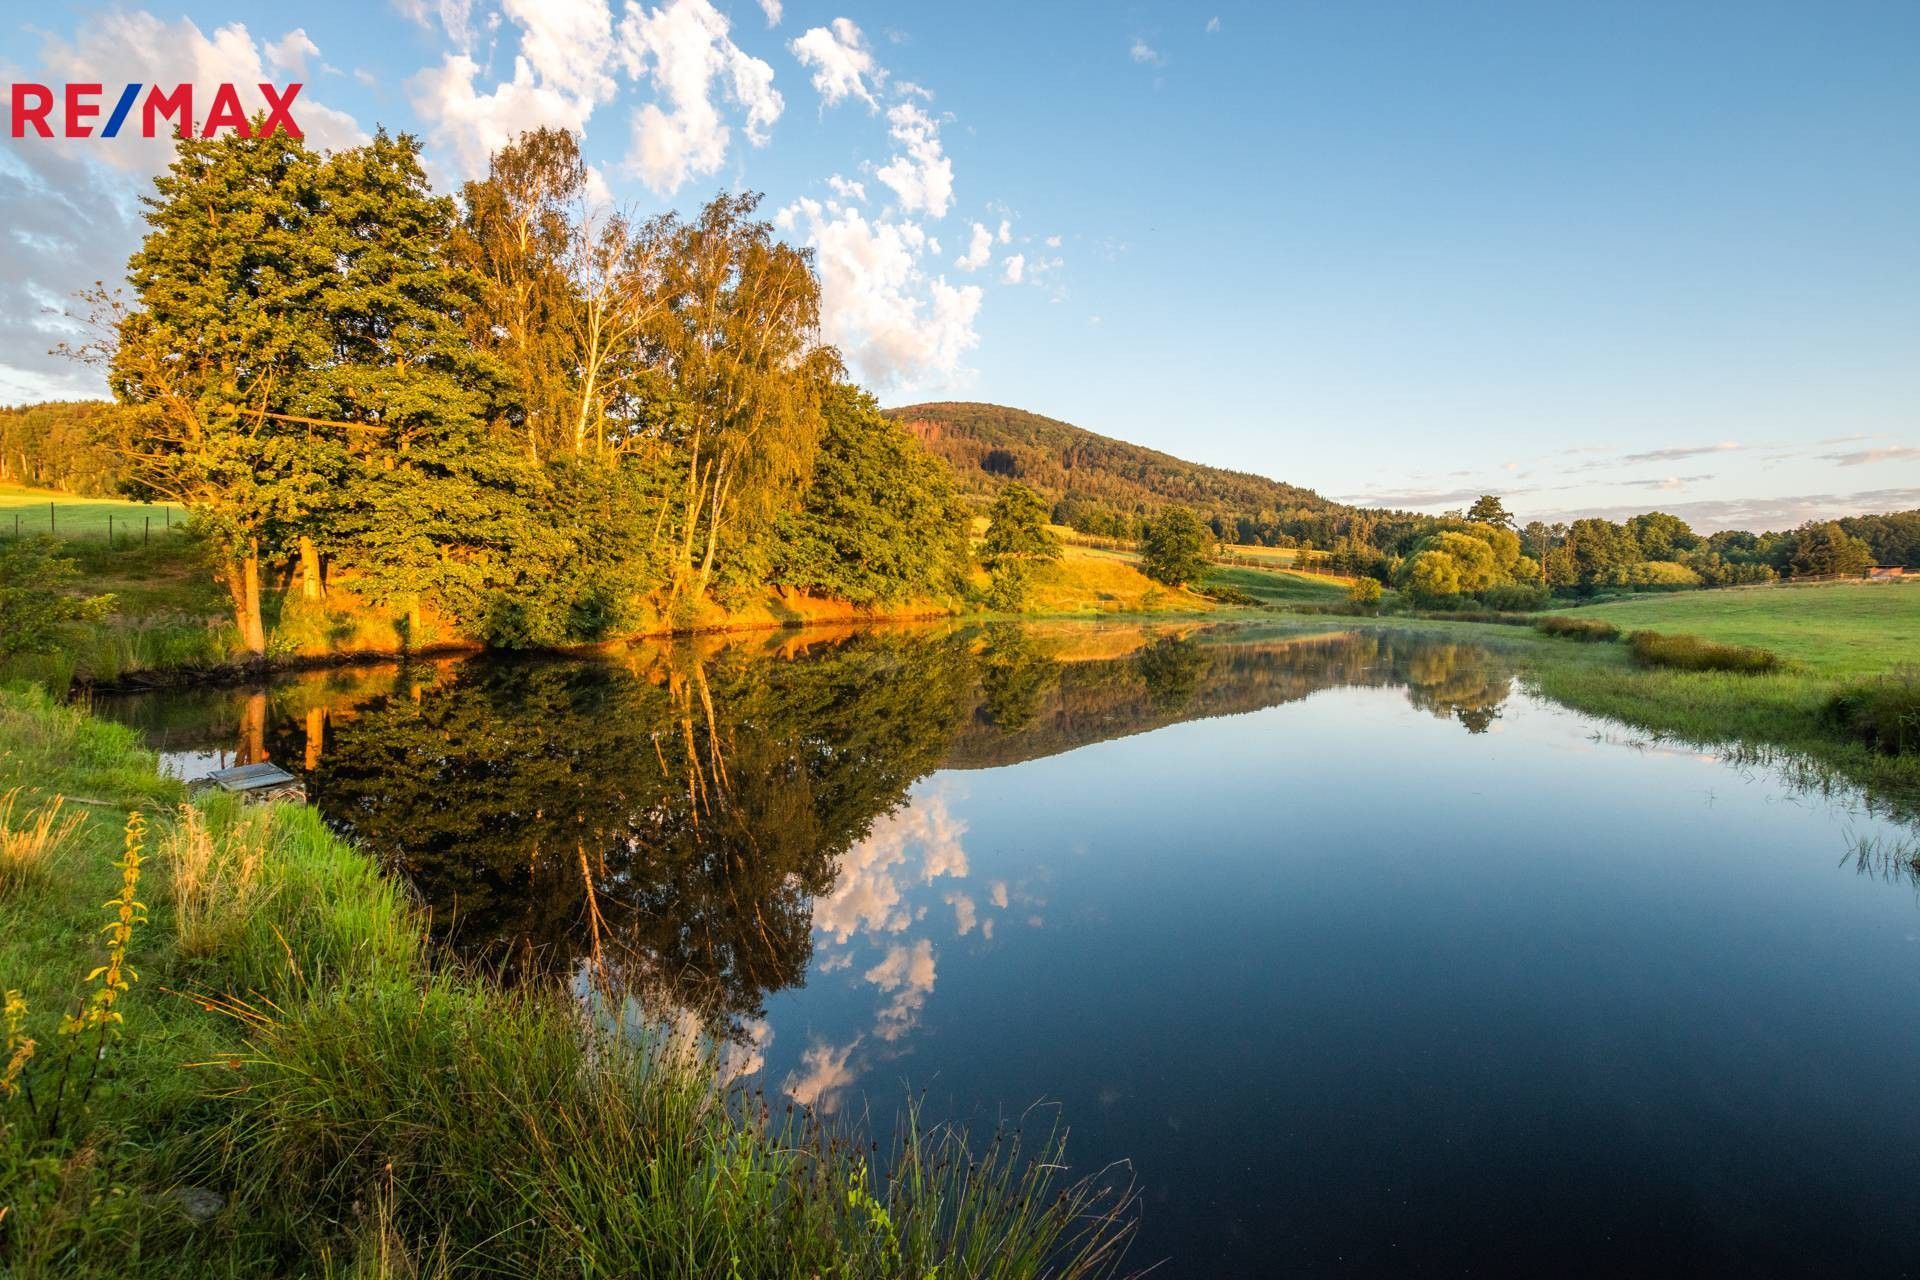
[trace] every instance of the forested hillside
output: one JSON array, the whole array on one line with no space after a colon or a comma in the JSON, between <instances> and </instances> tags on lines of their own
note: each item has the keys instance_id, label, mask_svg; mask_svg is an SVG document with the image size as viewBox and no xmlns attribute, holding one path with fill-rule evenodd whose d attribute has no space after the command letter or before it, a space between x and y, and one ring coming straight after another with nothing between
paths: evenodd
<instances>
[{"instance_id":1,"label":"forested hillside","mask_svg":"<svg viewBox=\"0 0 1920 1280\"><path fill-rule=\"evenodd\" d=\"M1260 476L1202 465L1015 408L975 402L938 402L887 410L906 425L933 451L951 462L966 493L988 496L1009 480L1019 480L1057 505L1103 507L1126 517L1178 503L1203 514L1248 518L1256 522L1348 511L1310 490Z\"/></svg>"}]
</instances>

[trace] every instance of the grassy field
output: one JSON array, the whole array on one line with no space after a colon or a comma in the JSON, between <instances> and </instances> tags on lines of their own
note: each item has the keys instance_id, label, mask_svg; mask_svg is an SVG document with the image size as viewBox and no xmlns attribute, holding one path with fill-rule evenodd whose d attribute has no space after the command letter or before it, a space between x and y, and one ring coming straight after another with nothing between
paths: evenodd
<instances>
[{"instance_id":1,"label":"grassy field","mask_svg":"<svg viewBox=\"0 0 1920 1280\"><path fill-rule=\"evenodd\" d=\"M1206 575L1205 584L1239 591L1267 605L1334 605L1347 600L1348 584L1345 580L1318 574L1246 567L1215 567Z\"/></svg>"},{"instance_id":2,"label":"grassy field","mask_svg":"<svg viewBox=\"0 0 1920 1280\"><path fill-rule=\"evenodd\" d=\"M22 536L51 533L62 539L107 539L110 517L115 540L139 542L148 532L156 539L171 531L178 532L186 518L184 509L174 504L159 503L147 504L111 498L90 498L0 483L0 537L13 537L17 529Z\"/></svg>"},{"instance_id":3,"label":"grassy field","mask_svg":"<svg viewBox=\"0 0 1920 1280\"><path fill-rule=\"evenodd\" d=\"M1916 583L1829 583L1770 586L1648 595L1578 610L1578 615L1604 618L1627 630L1645 629L1693 634L1724 642L1765 647L1817 674L1838 677L1878 673L1900 662L1920 663L1920 584Z\"/></svg>"},{"instance_id":4,"label":"grassy field","mask_svg":"<svg viewBox=\"0 0 1920 1280\"><path fill-rule=\"evenodd\" d=\"M700 1043L635 1031L611 987L586 1002L560 989L507 991L433 957L405 890L329 831L314 809L205 803L189 810L125 727L99 722L34 690L0 690L0 988L8 993L0 1071L0 1272L14 1280L207 1276L420 1277L475 1274L608 1280L626 1276L1098 1276L1111 1274L1127 1231L1122 1187L1068 1181L1056 1142L1032 1143L1025 1159L1012 1132L985 1149L952 1129L915 1127L886 1161L856 1135L774 1112L722 1077ZM121 833L136 808L148 823L131 882ZM131 931L118 957L101 926L113 919ZM66 796L42 840L31 834L58 796Z\"/></svg>"}]
</instances>

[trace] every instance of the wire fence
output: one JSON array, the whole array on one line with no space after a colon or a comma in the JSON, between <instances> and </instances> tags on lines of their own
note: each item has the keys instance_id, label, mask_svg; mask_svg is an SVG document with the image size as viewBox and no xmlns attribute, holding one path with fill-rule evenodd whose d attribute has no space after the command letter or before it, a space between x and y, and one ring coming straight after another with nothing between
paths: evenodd
<instances>
[{"instance_id":1,"label":"wire fence","mask_svg":"<svg viewBox=\"0 0 1920 1280\"><path fill-rule=\"evenodd\" d=\"M184 513L169 505L157 505L149 510L124 506L117 510L94 504L51 502L0 507L0 540L50 536L62 541L85 541L103 543L118 549L150 545L154 539L169 536L185 529Z\"/></svg>"}]
</instances>

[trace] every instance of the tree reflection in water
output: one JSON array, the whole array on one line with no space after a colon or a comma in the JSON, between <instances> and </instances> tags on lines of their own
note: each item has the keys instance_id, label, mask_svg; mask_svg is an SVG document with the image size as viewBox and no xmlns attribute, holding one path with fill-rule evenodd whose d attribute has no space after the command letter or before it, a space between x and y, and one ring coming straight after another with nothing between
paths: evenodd
<instances>
[{"instance_id":1,"label":"tree reflection in water","mask_svg":"<svg viewBox=\"0 0 1920 1280\"><path fill-rule=\"evenodd\" d=\"M177 733L190 720L240 749L304 771L310 795L332 822L405 874L421 893L438 936L514 979L573 974L589 956L654 1007L696 1011L711 1029L747 1027L764 1014L767 996L804 980L816 942L888 924L889 942L871 980L885 998L876 1032L903 1033L932 983L933 952L881 908L910 862L937 893L963 933L1006 904L1007 886L967 887L959 836L936 810L902 807L912 783L937 769L1004 765L1186 720L1258 710L1339 686L1404 687L1412 705L1483 733L1512 689L1509 669L1481 647L1380 632L1262 635L1242 628L1004 627L868 633L742 641L652 646L607 660L477 660L285 679L268 690L195 695L189 702L107 701L104 713Z\"/></svg>"}]
</instances>

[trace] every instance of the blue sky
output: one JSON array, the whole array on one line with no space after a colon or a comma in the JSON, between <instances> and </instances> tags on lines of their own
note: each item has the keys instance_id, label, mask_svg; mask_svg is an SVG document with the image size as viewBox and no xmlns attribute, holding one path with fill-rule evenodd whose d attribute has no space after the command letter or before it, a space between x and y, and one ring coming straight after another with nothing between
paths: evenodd
<instances>
[{"instance_id":1,"label":"blue sky","mask_svg":"<svg viewBox=\"0 0 1920 1280\"><path fill-rule=\"evenodd\" d=\"M962 397L1017 405L1190 458L1286 478L1340 498L1442 510L1491 488L1524 516L1672 509L1711 529L1920 504L1920 4L939 4L785 0L403 0L353 5L46 8L0 32L0 67L8 81L305 81L296 114L316 144L347 144L379 124L421 133L442 183L470 174L497 140L542 122L581 130L607 201L640 209L691 208L723 186L759 189L785 234L819 249L831 335L886 402ZM96 389L86 374L44 356L63 323L46 309L93 279L116 275L137 235L132 197L165 157L156 143L26 139L0 150L0 401Z\"/></svg>"}]
</instances>

